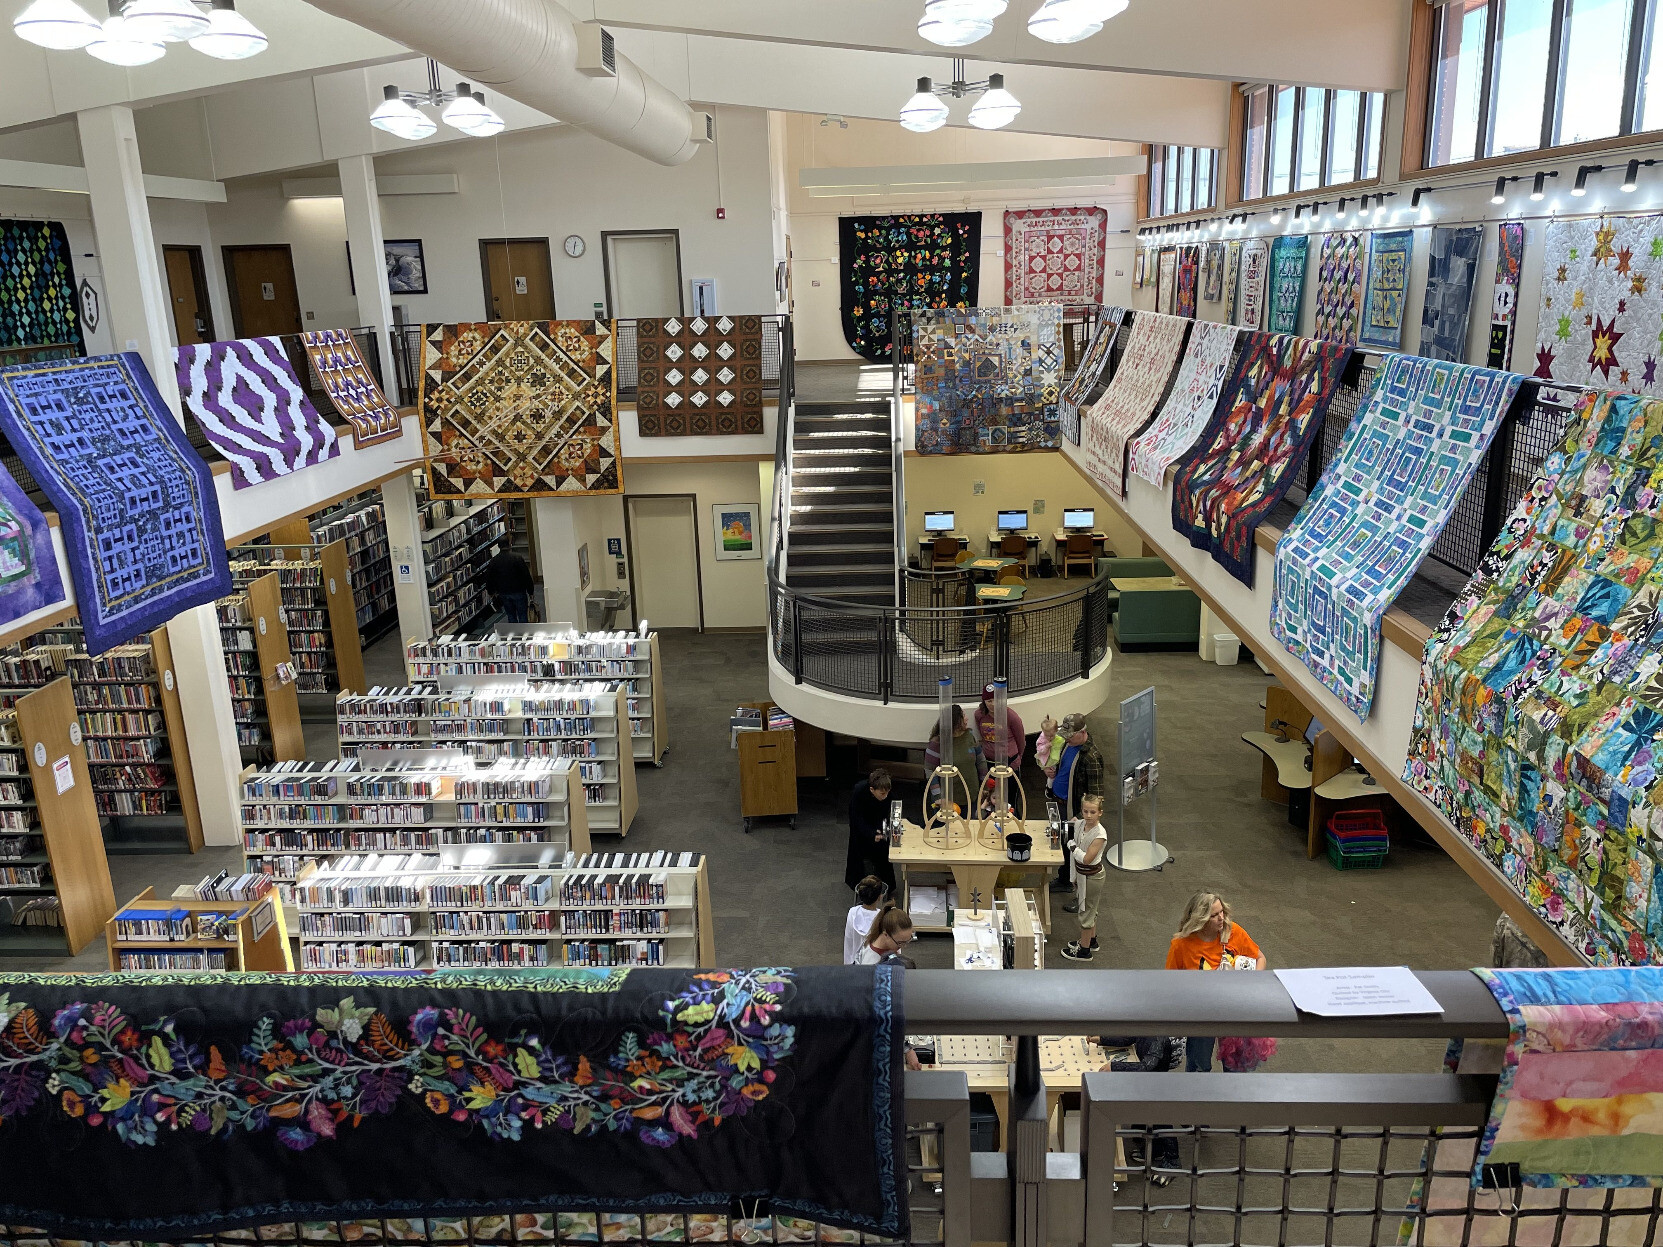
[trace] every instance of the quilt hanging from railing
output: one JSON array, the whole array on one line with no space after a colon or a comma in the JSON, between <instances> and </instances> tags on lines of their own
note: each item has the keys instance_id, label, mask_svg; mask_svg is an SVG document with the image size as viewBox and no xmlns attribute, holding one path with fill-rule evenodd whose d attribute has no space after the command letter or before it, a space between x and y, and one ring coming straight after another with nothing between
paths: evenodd
<instances>
[{"instance_id":1,"label":"quilt hanging from railing","mask_svg":"<svg viewBox=\"0 0 1663 1247\"><path fill-rule=\"evenodd\" d=\"M978 303L981 244L981 212L839 218L839 258L842 321L846 342L858 354L875 362L890 363L892 348L891 312L896 308L929 309L963 309Z\"/></svg>"},{"instance_id":2,"label":"quilt hanging from railing","mask_svg":"<svg viewBox=\"0 0 1663 1247\"><path fill-rule=\"evenodd\" d=\"M1056 449L1060 445L1057 407L1061 388L1061 306L1053 305L916 312L913 317L916 370L916 448L920 454L989 453L1013 450Z\"/></svg>"},{"instance_id":3,"label":"quilt hanging from railing","mask_svg":"<svg viewBox=\"0 0 1663 1247\"><path fill-rule=\"evenodd\" d=\"M1113 346L1129 313L1124 307L1108 306L1099 309L1094 333L1084 358L1059 396L1059 418L1061 434L1070 444L1080 445L1080 405L1088 400L1111 356Z\"/></svg>"},{"instance_id":4,"label":"quilt hanging from railing","mask_svg":"<svg viewBox=\"0 0 1663 1247\"><path fill-rule=\"evenodd\" d=\"M762 350L762 317L721 315L640 319L636 320L637 393L635 399L641 436L696 436L756 434L764 433Z\"/></svg>"},{"instance_id":5,"label":"quilt hanging from railing","mask_svg":"<svg viewBox=\"0 0 1663 1247\"><path fill-rule=\"evenodd\" d=\"M1166 469L1188 451L1213 415L1229 373L1240 330L1231 325L1198 320L1192 327L1188 344L1165 402L1150 427L1130 444L1130 471L1158 488L1163 487Z\"/></svg>"},{"instance_id":6,"label":"quilt hanging from railing","mask_svg":"<svg viewBox=\"0 0 1663 1247\"><path fill-rule=\"evenodd\" d=\"M302 334L302 342L311 366L336 410L351 423L355 448L361 449L400 436L402 431L401 416L388 401L361 354L354 336L348 330L325 330Z\"/></svg>"},{"instance_id":7,"label":"quilt hanging from railing","mask_svg":"<svg viewBox=\"0 0 1663 1247\"><path fill-rule=\"evenodd\" d=\"M340 455L336 431L323 420L307 396L278 336L185 345L176 348L175 369L182 403L208 439L230 465L233 488L242 489L285 477Z\"/></svg>"},{"instance_id":8,"label":"quilt hanging from railing","mask_svg":"<svg viewBox=\"0 0 1663 1247\"><path fill-rule=\"evenodd\" d=\"M1134 317L1123 356L1115 374L1099 399L1082 413L1082 461L1088 476L1112 498L1125 498L1127 445L1151 421L1183 352L1186 335L1194 321L1144 311Z\"/></svg>"}]
</instances>

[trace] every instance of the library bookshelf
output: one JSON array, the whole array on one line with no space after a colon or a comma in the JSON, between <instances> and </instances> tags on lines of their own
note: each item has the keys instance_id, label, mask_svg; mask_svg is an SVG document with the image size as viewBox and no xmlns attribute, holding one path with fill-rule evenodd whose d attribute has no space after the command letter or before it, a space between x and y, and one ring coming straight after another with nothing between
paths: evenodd
<instances>
[{"instance_id":1,"label":"library bookshelf","mask_svg":"<svg viewBox=\"0 0 1663 1247\"><path fill-rule=\"evenodd\" d=\"M285 629L296 673L297 693L335 693L343 690L360 691L367 687L358 621L359 613L346 538L321 545L272 544L236 547L230 553L234 584L243 589L265 574L277 575Z\"/></svg>"},{"instance_id":2,"label":"library bookshelf","mask_svg":"<svg viewBox=\"0 0 1663 1247\"><path fill-rule=\"evenodd\" d=\"M241 756L245 762L297 761L305 757L304 737L287 631L282 622L282 595L278 576L274 571L251 581L245 589L216 603Z\"/></svg>"},{"instance_id":3,"label":"library bookshelf","mask_svg":"<svg viewBox=\"0 0 1663 1247\"><path fill-rule=\"evenodd\" d=\"M383 504L366 495L351 500L310 520L311 542L326 547L339 540L346 543L348 577L355 605L360 650L397 626L396 592Z\"/></svg>"},{"instance_id":4,"label":"library bookshelf","mask_svg":"<svg viewBox=\"0 0 1663 1247\"><path fill-rule=\"evenodd\" d=\"M469 504L455 500L435 500L424 505L422 542L433 628L436 633L463 632L493 609L484 584L486 564L505 547L509 537L506 514L500 500Z\"/></svg>"},{"instance_id":5,"label":"library bookshelf","mask_svg":"<svg viewBox=\"0 0 1663 1247\"><path fill-rule=\"evenodd\" d=\"M197 898L157 898L149 887L115 912L104 926L110 970L203 970L292 972L294 968L281 898L272 890L253 900L209 900ZM231 920L218 926L219 935L210 934L201 921L206 916L225 916ZM168 935L152 929L174 928Z\"/></svg>"}]
</instances>

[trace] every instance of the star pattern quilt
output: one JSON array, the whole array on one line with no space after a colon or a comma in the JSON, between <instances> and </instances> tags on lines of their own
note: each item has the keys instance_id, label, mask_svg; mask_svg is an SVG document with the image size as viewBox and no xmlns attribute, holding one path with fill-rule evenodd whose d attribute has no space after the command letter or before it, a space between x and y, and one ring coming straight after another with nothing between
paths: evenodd
<instances>
[{"instance_id":1,"label":"star pattern quilt","mask_svg":"<svg viewBox=\"0 0 1663 1247\"><path fill-rule=\"evenodd\" d=\"M637 390L635 399L641 436L679 436L761 434L764 430L761 316L706 316L637 319L636 325Z\"/></svg>"},{"instance_id":2,"label":"star pattern quilt","mask_svg":"<svg viewBox=\"0 0 1663 1247\"><path fill-rule=\"evenodd\" d=\"M304 391L279 337L267 337L180 346L176 351L175 366L182 403L216 449L229 461L234 488L242 489L281 478L340 455L335 429L323 420Z\"/></svg>"},{"instance_id":3,"label":"star pattern quilt","mask_svg":"<svg viewBox=\"0 0 1663 1247\"><path fill-rule=\"evenodd\" d=\"M1176 315L1193 318L1196 314L1200 257L1201 248L1197 246L1186 246L1179 249L1177 273Z\"/></svg>"},{"instance_id":4,"label":"star pattern quilt","mask_svg":"<svg viewBox=\"0 0 1663 1247\"><path fill-rule=\"evenodd\" d=\"M1080 405L1088 400L1111 356L1113 345L1128 313L1127 309L1116 306L1106 306L1099 309L1095 330L1084 357L1059 397L1059 419L1061 435L1071 444L1079 446L1081 438Z\"/></svg>"},{"instance_id":5,"label":"star pattern quilt","mask_svg":"<svg viewBox=\"0 0 1663 1247\"><path fill-rule=\"evenodd\" d=\"M1418 354L1424 357L1459 362L1464 360L1474 283L1482 244L1483 227L1475 226L1434 227L1432 231Z\"/></svg>"},{"instance_id":6,"label":"star pattern quilt","mask_svg":"<svg viewBox=\"0 0 1663 1247\"><path fill-rule=\"evenodd\" d=\"M612 331L609 321L526 321L424 325L420 404L432 497L518 497L622 492Z\"/></svg>"},{"instance_id":7,"label":"star pattern quilt","mask_svg":"<svg viewBox=\"0 0 1663 1247\"><path fill-rule=\"evenodd\" d=\"M1505 369L1510 366L1517 316L1518 293L1525 241L1523 222L1504 222L1499 225L1497 266L1492 301L1491 333L1486 366Z\"/></svg>"},{"instance_id":8,"label":"star pattern quilt","mask_svg":"<svg viewBox=\"0 0 1663 1247\"><path fill-rule=\"evenodd\" d=\"M1349 344L1357 343L1364 274L1364 235L1356 230L1325 234L1320 252L1314 336L1321 339Z\"/></svg>"},{"instance_id":9,"label":"star pattern quilt","mask_svg":"<svg viewBox=\"0 0 1663 1247\"><path fill-rule=\"evenodd\" d=\"M1567 943L1601 966L1663 960L1663 880L1655 837L1663 828L1663 789L1657 767L1663 750L1663 519L1658 492L1650 485L1663 444L1663 400L1599 391L1582 397L1562 442L1553 451L1425 649L1404 780L1430 800Z\"/></svg>"},{"instance_id":10,"label":"star pattern quilt","mask_svg":"<svg viewBox=\"0 0 1663 1247\"><path fill-rule=\"evenodd\" d=\"M1600 219L1551 222L1545 227L1545 250L1533 375L1544 380L1662 395L1658 361L1663 352L1663 216L1619 216Z\"/></svg>"},{"instance_id":11,"label":"star pattern quilt","mask_svg":"<svg viewBox=\"0 0 1663 1247\"><path fill-rule=\"evenodd\" d=\"M1130 471L1158 488L1163 487L1166 469L1188 451L1213 415L1228 375L1240 331L1236 326L1200 320L1193 325L1188 344L1166 400L1150 427L1130 443Z\"/></svg>"},{"instance_id":12,"label":"star pattern quilt","mask_svg":"<svg viewBox=\"0 0 1663 1247\"><path fill-rule=\"evenodd\" d=\"M88 651L97 654L160 626L179 613L230 594L232 585L223 530L211 470L188 441L136 352L0 368L0 430L57 509Z\"/></svg>"},{"instance_id":13,"label":"star pattern quilt","mask_svg":"<svg viewBox=\"0 0 1663 1247\"><path fill-rule=\"evenodd\" d=\"M64 348L69 354L80 355L84 348L72 254L63 226L57 222L14 220L0 220L0 348L49 345Z\"/></svg>"},{"instance_id":14,"label":"star pattern quilt","mask_svg":"<svg viewBox=\"0 0 1663 1247\"><path fill-rule=\"evenodd\" d=\"M1277 543L1271 619L1272 634L1360 718L1366 719L1372 705L1379 654L1381 619L1447 524L1523 380L1517 374L1393 354L1377 370L1369 393L1349 425L1338 453L1327 465L1314 491Z\"/></svg>"},{"instance_id":15,"label":"star pattern quilt","mask_svg":"<svg viewBox=\"0 0 1663 1247\"><path fill-rule=\"evenodd\" d=\"M1241 287L1237 321L1239 325L1250 330L1263 330L1265 320L1269 273L1269 247L1262 239L1248 239L1242 241Z\"/></svg>"},{"instance_id":16,"label":"star pattern quilt","mask_svg":"<svg viewBox=\"0 0 1663 1247\"><path fill-rule=\"evenodd\" d=\"M1401 350L1404 312L1414 237L1414 230L1376 231L1370 235L1368 268L1358 344L1366 349L1393 352Z\"/></svg>"},{"instance_id":17,"label":"star pattern quilt","mask_svg":"<svg viewBox=\"0 0 1663 1247\"><path fill-rule=\"evenodd\" d=\"M1007 210L1004 214L1006 299L1012 305L1055 303L1069 306L1096 305L1102 301L1108 215L1105 207L1084 207Z\"/></svg>"},{"instance_id":18,"label":"star pattern quilt","mask_svg":"<svg viewBox=\"0 0 1663 1247\"><path fill-rule=\"evenodd\" d=\"M401 417L389 402L363 359L353 335L345 330L325 330L302 334L302 341L310 364L335 408L352 425L354 445L360 449L401 436Z\"/></svg>"},{"instance_id":19,"label":"star pattern quilt","mask_svg":"<svg viewBox=\"0 0 1663 1247\"><path fill-rule=\"evenodd\" d=\"M1303 235L1293 236L1282 235L1273 240L1270 260L1268 329L1273 333L1297 334L1305 284L1309 238Z\"/></svg>"},{"instance_id":20,"label":"star pattern quilt","mask_svg":"<svg viewBox=\"0 0 1663 1247\"><path fill-rule=\"evenodd\" d=\"M974 307L978 301L981 248L981 212L943 214L915 214L839 218L839 248L842 321L846 342L859 355L875 362L889 363L892 349L892 308L934 309Z\"/></svg>"},{"instance_id":21,"label":"star pattern quilt","mask_svg":"<svg viewBox=\"0 0 1663 1247\"><path fill-rule=\"evenodd\" d=\"M1191 320L1142 311L1134 316L1122 358L1115 374L1099 399L1084 412L1082 422L1083 462L1089 477L1113 498L1125 498L1127 444L1151 421L1179 359Z\"/></svg>"},{"instance_id":22,"label":"star pattern quilt","mask_svg":"<svg viewBox=\"0 0 1663 1247\"><path fill-rule=\"evenodd\" d=\"M1243 342L1233 372L1211 420L1178 470L1172 492L1173 527L1199 549L1205 549L1232 575L1251 588L1254 572L1254 531L1280 501L1307 460L1353 350L1348 346L1291 336L1249 333Z\"/></svg>"},{"instance_id":23,"label":"star pattern quilt","mask_svg":"<svg viewBox=\"0 0 1663 1247\"><path fill-rule=\"evenodd\" d=\"M920 454L991 453L1014 450L1055 449L1060 445L1057 409L1061 386L1061 306L1053 305L917 312L914 317L916 368L916 448Z\"/></svg>"}]
</instances>

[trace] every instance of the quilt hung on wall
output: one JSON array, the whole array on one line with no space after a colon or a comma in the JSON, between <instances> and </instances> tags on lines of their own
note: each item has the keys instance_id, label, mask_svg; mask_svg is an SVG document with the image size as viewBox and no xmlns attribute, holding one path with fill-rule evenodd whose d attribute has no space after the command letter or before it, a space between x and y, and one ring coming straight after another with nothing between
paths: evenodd
<instances>
[{"instance_id":1,"label":"quilt hung on wall","mask_svg":"<svg viewBox=\"0 0 1663 1247\"><path fill-rule=\"evenodd\" d=\"M1248 334L1215 412L1174 479L1172 501L1173 526L1197 549L1206 549L1230 574L1251 587L1254 573L1254 530L1279 503L1306 462L1352 353L1352 347L1286 335Z\"/></svg>"},{"instance_id":2,"label":"quilt hung on wall","mask_svg":"<svg viewBox=\"0 0 1663 1247\"><path fill-rule=\"evenodd\" d=\"M1552 222L1545 227L1545 249L1533 375L1545 380L1658 395L1663 393L1659 364L1663 349L1663 218L1655 215Z\"/></svg>"},{"instance_id":3,"label":"quilt hung on wall","mask_svg":"<svg viewBox=\"0 0 1663 1247\"><path fill-rule=\"evenodd\" d=\"M1663 401L1599 391L1583 397L1561 444L1549 456L1475 574L1426 645L1404 779L1433 802L1565 941L1602 965L1663 959L1663 894L1654 835L1663 828L1663 789L1657 769L1663 750L1663 528L1653 477L1663 445Z\"/></svg>"},{"instance_id":4,"label":"quilt hung on wall","mask_svg":"<svg viewBox=\"0 0 1663 1247\"><path fill-rule=\"evenodd\" d=\"M714 315L636 320L637 393L636 404L641 436L686 436L760 434L763 430L762 317Z\"/></svg>"},{"instance_id":5,"label":"quilt hung on wall","mask_svg":"<svg viewBox=\"0 0 1663 1247\"><path fill-rule=\"evenodd\" d=\"M1189 450L1214 413L1231 365L1239 330L1234 326L1199 320L1192 326L1189 341L1165 403L1148 429L1130 443L1129 470L1159 488L1163 486L1166 469Z\"/></svg>"},{"instance_id":6,"label":"quilt hung on wall","mask_svg":"<svg viewBox=\"0 0 1663 1247\"><path fill-rule=\"evenodd\" d=\"M1225 242L1212 242L1205 245L1202 262L1201 295L1202 300L1208 302L1219 302L1223 296L1223 283L1225 252Z\"/></svg>"},{"instance_id":7,"label":"quilt hung on wall","mask_svg":"<svg viewBox=\"0 0 1663 1247\"><path fill-rule=\"evenodd\" d=\"M918 312L914 317L916 450L921 454L992 453L1010 450L1055 449L1059 446L1058 407L1061 375L1060 306L1052 305Z\"/></svg>"},{"instance_id":8,"label":"quilt hung on wall","mask_svg":"<svg viewBox=\"0 0 1663 1247\"><path fill-rule=\"evenodd\" d=\"M1175 314L1178 304L1178 275L1179 265L1178 248L1168 247L1160 250L1157 255L1156 292L1156 310L1163 314Z\"/></svg>"},{"instance_id":9,"label":"quilt hung on wall","mask_svg":"<svg viewBox=\"0 0 1663 1247\"><path fill-rule=\"evenodd\" d=\"M1297 334L1299 325L1305 282L1309 239L1305 236L1284 236L1276 237L1272 244L1270 264L1268 329L1273 333Z\"/></svg>"},{"instance_id":10,"label":"quilt hung on wall","mask_svg":"<svg viewBox=\"0 0 1663 1247\"><path fill-rule=\"evenodd\" d=\"M874 362L889 363L892 346L891 312L894 307L921 309L964 309L978 303L981 235L981 212L839 218L841 316L846 341L856 353Z\"/></svg>"},{"instance_id":11,"label":"quilt hung on wall","mask_svg":"<svg viewBox=\"0 0 1663 1247\"><path fill-rule=\"evenodd\" d=\"M1375 231L1370 235L1368 264L1358 341L1358 345L1371 350L1394 352L1401 350L1405 304L1414 237L1413 229L1396 231Z\"/></svg>"},{"instance_id":12,"label":"quilt hung on wall","mask_svg":"<svg viewBox=\"0 0 1663 1247\"><path fill-rule=\"evenodd\" d=\"M1337 455L1327 464L1315 489L1276 545L1271 633L1363 720L1372 706L1379 652L1381 619L1445 527L1522 381L1517 374L1393 354L1377 370L1369 393L1350 423Z\"/></svg>"},{"instance_id":13,"label":"quilt hung on wall","mask_svg":"<svg viewBox=\"0 0 1663 1247\"><path fill-rule=\"evenodd\" d=\"M1357 343L1364 273L1364 235L1354 230L1325 234L1320 253L1314 337L1347 344Z\"/></svg>"},{"instance_id":14,"label":"quilt hung on wall","mask_svg":"<svg viewBox=\"0 0 1663 1247\"><path fill-rule=\"evenodd\" d=\"M0 348L49 345L65 348L66 352L79 356L84 348L72 254L63 226L57 222L14 220L0 220Z\"/></svg>"},{"instance_id":15,"label":"quilt hung on wall","mask_svg":"<svg viewBox=\"0 0 1663 1247\"><path fill-rule=\"evenodd\" d=\"M0 429L57 509L88 650L96 654L159 626L178 613L229 594L231 580L219 508L210 470L187 440L136 353L0 368Z\"/></svg>"},{"instance_id":16,"label":"quilt hung on wall","mask_svg":"<svg viewBox=\"0 0 1663 1247\"><path fill-rule=\"evenodd\" d=\"M1486 364L1492 368L1506 368L1510 366L1517 319L1517 303L1525 240L1523 222L1504 222L1499 226L1497 264L1492 301L1491 333Z\"/></svg>"},{"instance_id":17,"label":"quilt hung on wall","mask_svg":"<svg viewBox=\"0 0 1663 1247\"><path fill-rule=\"evenodd\" d=\"M1224 282L1223 305L1221 316L1222 320L1232 324L1236 323L1236 311L1242 256L1242 240L1230 240L1227 245Z\"/></svg>"},{"instance_id":18,"label":"quilt hung on wall","mask_svg":"<svg viewBox=\"0 0 1663 1247\"><path fill-rule=\"evenodd\" d=\"M1054 303L1070 306L1097 305L1102 300L1108 213L1104 207L1064 207L1058 208L1007 210L1004 214L1006 302L1015 305Z\"/></svg>"},{"instance_id":19,"label":"quilt hung on wall","mask_svg":"<svg viewBox=\"0 0 1663 1247\"><path fill-rule=\"evenodd\" d=\"M1423 357L1459 362L1464 360L1471 305L1483 233L1482 226L1434 227L1431 233L1429 258L1418 353Z\"/></svg>"},{"instance_id":20,"label":"quilt hung on wall","mask_svg":"<svg viewBox=\"0 0 1663 1247\"><path fill-rule=\"evenodd\" d=\"M424 325L420 400L431 493L435 497L517 497L622 492L615 410L616 386L610 321L528 321Z\"/></svg>"},{"instance_id":21,"label":"quilt hung on wall","mask_svg":"<svg viewBox=\"0 0 1663 1247\"><path fill-rule=\"evenodd\" d=\"M1239 325L1250 330L1264 329L1270 258L1269 247L1262 239L1245 239L1242 244L1241 273L1241 288L1236 320Z\"/></svg>"},{"instance_id":22,"label":"quilt hung on wall","mask_svg":"<svg viewBox=\"0 0 1663 1247\"><path fill-rule=\"evenodd\" d=\"M1179 316L1193 318L1196 314L1201 248L1197 246L1179 247L1178 258L1175 314Z\"/></svg>"},{"instance_id":23,"label":"quilt hung on wall","mask_svg":"<svg viewBox=\"0 0 1663 1247\"><path fill-rule=\"evenodd\" d=\"M1118 369L1099 399L1083 413L1082 428L1083 461L1087 473L1100 488L1115 498L1125 498L1127 444L1149 423L1178 363L1187 332L1194 321L1140 311L1134 317Z\"/></svg>"},{"instance_id":24,"label":"quilt hung on wall","mask_svg":"<svg viewBox=\"0 0 1663 1247\"><path fill-rule=\"evenodd\" d=\"M229 461L234 488L240 489L275 480L340 455L336 431L322 419L303 390L280 339L272 336L180 346L176 352L176 375L182 403L217 450Z\"/></svg>"},{"instance_id":25,"label":"quilt hung on wall","mask_svg":"<svg viewBox=\"0 0 1663 1247\"><path fill-rule=\"evenodd\" d=\"M0 1087L0 1220L100 1240L154 1239L296 1219L449 1217L540 1210L729 1211L744 1203L894 1240L908 1235L901 971L885 966L726 970L600 969L418 975L216 974L0 975L0 1052L8 1075ZM85 1185L57 1180L65 1154L105 1180Z\"/></svg>"},{"instance_id":26,"label":"quilt hung on wall","mask_svg":"<svg viewBox=\"0 0 1663 1247\"><path fill-rule=\"evenodd\" d=\"M1094 332L1084 357L1059 397L1059 421L1061 434L1070 444L1079 445L1081 440L1080 405L1088 400L1111 356L1114 343L1128 314L1127 309L1116 306L1100 307Z\"/></svg>"},{"instance_id":27,"label":"quilt hung on wall","mask_svg":"<svg viewBox=\"0 0 1663 1247\"><path fill-rule=\"evenodd\" d=\"M388 401L364 359L352 334L345 330L325 330L302 334L302 342L312 368L337 411L351 423L355 448L362 449L400 436L402 431L401 417Z\"/></svg>"}]
</instances>

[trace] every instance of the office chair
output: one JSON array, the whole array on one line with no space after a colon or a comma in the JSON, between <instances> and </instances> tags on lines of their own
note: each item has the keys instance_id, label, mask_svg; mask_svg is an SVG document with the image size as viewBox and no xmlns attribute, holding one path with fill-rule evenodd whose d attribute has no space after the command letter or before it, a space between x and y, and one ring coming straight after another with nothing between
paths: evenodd
<instances>
[{"instance_id":1,"label":"office chair","mask_svg":"<svg viewBox=\"0 0 1663 1247\"><path fill-rule=\"evenodd\" d=\"M937 537L932 544L931 570L951 569L956 566L961 551L957 537Z\"/></svg>"},{"instance_id":2,"label":"office chair","mask_svg":"<svg viewBox=\"0 0 1663 1247\"><path fill-rule=\"evenodd\" d=\"M1000 556L1018 559L1025 563L1027 559L1028 545L1025 535L1018 533L1008 533L1002 536L1000 543Z\"/></svg>"},{"instance_id":3,"label":"office chair","mask_svg":"<svg viewBox=\"0 0 1663 1247\"><path fill-rule=\"evenodd\" d=\"M1078 565L1083 566L1089 576L1095 572L1094 542L1091 533L1070 533L1067 537L1064 555L1063 573L1065 577L1071 575L1073 568Z\"/></svg>"}]
</instances>

